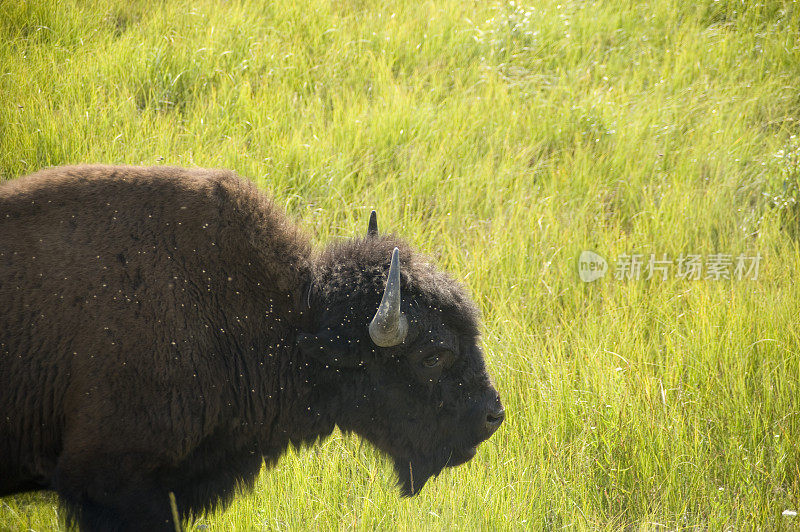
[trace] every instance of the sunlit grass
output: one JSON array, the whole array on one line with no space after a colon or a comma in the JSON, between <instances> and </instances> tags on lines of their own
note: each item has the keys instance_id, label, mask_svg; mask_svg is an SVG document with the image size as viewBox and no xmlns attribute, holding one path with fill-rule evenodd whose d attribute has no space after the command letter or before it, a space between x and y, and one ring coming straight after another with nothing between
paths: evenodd
<instances>
[{"instance_id":1,"label":"sunlit grass","mask_svg":"<svg viewBox=\"0 0 800 532\"><path fill-rule=\"evenodd\" d=\"M195 530L371 529L674 528L790 528L799 524L781 512L800 507L800 328L798 178L800 99L800 8L789 0L620 3L563 1L519 2L242 1L98 2L0 0L0 179L11 179L49 165L88 162L226 167L255 180L320 243L364 232L369 209L377 208L382 228L402 234L468 285L484 312L487 359L509 413L506 423L470 464L445 472L413 500L399 499L390 464L357 438L338 435L311 449L291 451L226 511L197 519ZM660 280L580 282L575 259L586 248L612 259L624 253L762 254L758 280ZM61 525L53 498L22 496L0 500L0 529L49 530Z\"/></svg>"}]
</instances>

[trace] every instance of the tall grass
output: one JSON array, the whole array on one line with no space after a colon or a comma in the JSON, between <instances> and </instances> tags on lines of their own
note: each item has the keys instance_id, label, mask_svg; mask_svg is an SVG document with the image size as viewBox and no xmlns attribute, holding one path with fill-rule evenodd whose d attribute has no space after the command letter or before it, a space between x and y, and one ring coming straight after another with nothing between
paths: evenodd
<instances>
[{"instance_id":1,"label":"tall grass","mask_svg":"<svg viewBox=\"0 0 800 532\"><path fill-rule=\"evenodd\" d=\"M484 312L486 357L509 413L506 423L469 464L444 472L412 500L399 500L388 461L356 439L337 434L315 448L291 451L228 509L196 520L193 529L516 529L795 528L800 521L781 512L800 509L800 250L800 167L800 6L787 0L618 3L568 0L529 2L323 0L118 2L0 0L0 179L11 179L46 166L83 162L227 167L262 185L321 243L363 232L370 208L379 210L382 226L404 235L468 285ZM757 280L617 280L611 275L587 285L578 278L576 258L588 248L612 260L623 254L762 254ZM0 499L0 529L50 530L62 526L53 499L36 495Z\"/></svg>"}]
</instances>

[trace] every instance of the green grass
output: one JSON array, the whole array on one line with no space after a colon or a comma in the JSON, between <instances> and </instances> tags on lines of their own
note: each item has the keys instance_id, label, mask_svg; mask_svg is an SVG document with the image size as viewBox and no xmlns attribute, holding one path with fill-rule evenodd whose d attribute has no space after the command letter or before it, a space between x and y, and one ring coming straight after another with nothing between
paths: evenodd
<instances>
[{"instance_id":1,"label":"green grass","mask_svg":"<svg viewBox=\"0 0 800 532\"><path fill-rule=\"evenodd\" d=\"M399 232L466 283L484 311L486 359L509 412L507 422L468 465L446 471L413 500L399 499L388 461L354 438L337 435L311 450L292 450L226 511L196 520L194 530L310 529L699 529L800 527L800 517L782 517L783 510L800 510L800 205L800 5L791 1L609 2L550 1L521 2L326 0L114 2L0 0L0 179L11 179L47 166L83 162L226 167L254 179L321 243L364 232L369 209L377 208L382 228ZM586 248L612 259L624 253L762 254L758 280L616 280L611 276L587 285L578 278L576 258ZM62 526L52 497L23 496L0 499L0 529L50 530Z\"/></svg>"}]
</instances>

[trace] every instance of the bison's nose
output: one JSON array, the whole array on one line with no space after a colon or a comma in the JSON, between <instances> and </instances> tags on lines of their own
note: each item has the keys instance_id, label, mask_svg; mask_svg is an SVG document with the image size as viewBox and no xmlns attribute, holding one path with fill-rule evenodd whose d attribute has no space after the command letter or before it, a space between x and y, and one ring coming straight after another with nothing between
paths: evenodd
<instances>
[{"instance_id":1,"label":"bison's nose","mask_svg":"<svg viewBox=\"0 0 800 532\"><path fill-rule=\"evenodd\" d=\"M493 435L501 425L505 418L505 410L500 399L500 396L494 388L489 388L487 396L484 396L484 401L482 406L483 416L477 419L479 429L482 434L482 439L486 439Z\"/></svg>"},{"instance_id":2,"label":"bison's nose","mask_svg":"<svg viewBox=\"0 0 800 532\"><path fill-rule=\"evenodd\" d=\"M487 414L485 426L489 436L490 435L493 434L500 426L505 418L505 409L501 406L497 406L489 412Z\"/></svg>"}]
</instances>

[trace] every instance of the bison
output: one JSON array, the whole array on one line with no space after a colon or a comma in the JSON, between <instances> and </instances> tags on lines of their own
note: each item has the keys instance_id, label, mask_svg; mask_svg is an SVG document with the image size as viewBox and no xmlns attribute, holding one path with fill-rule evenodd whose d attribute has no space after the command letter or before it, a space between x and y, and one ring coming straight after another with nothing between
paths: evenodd
<instances>
[{"instance_id":1,"label":"bison","mask_svg":"<svg viewBox=\"0 0 800 532\"><path fill-rule=\"evenodd\" d=\"M250 487L264 462L272 465L289 445L311 444L335 429L358 434L392 458L403 495L416 495L430 477L473 458L478 445L492 435L504 420L504 408L487 372L479 342L479 312L462 287L397 237L378 233L373 213L366 236L332 243L320 251L252 183L229 171L156 167L78 166L47 169L0 185L0 496L34 490L55 490L72 521L84 530L172 530L174 507L182 519L228 503L239 486Z\"/></svg>"}]
</instances>

